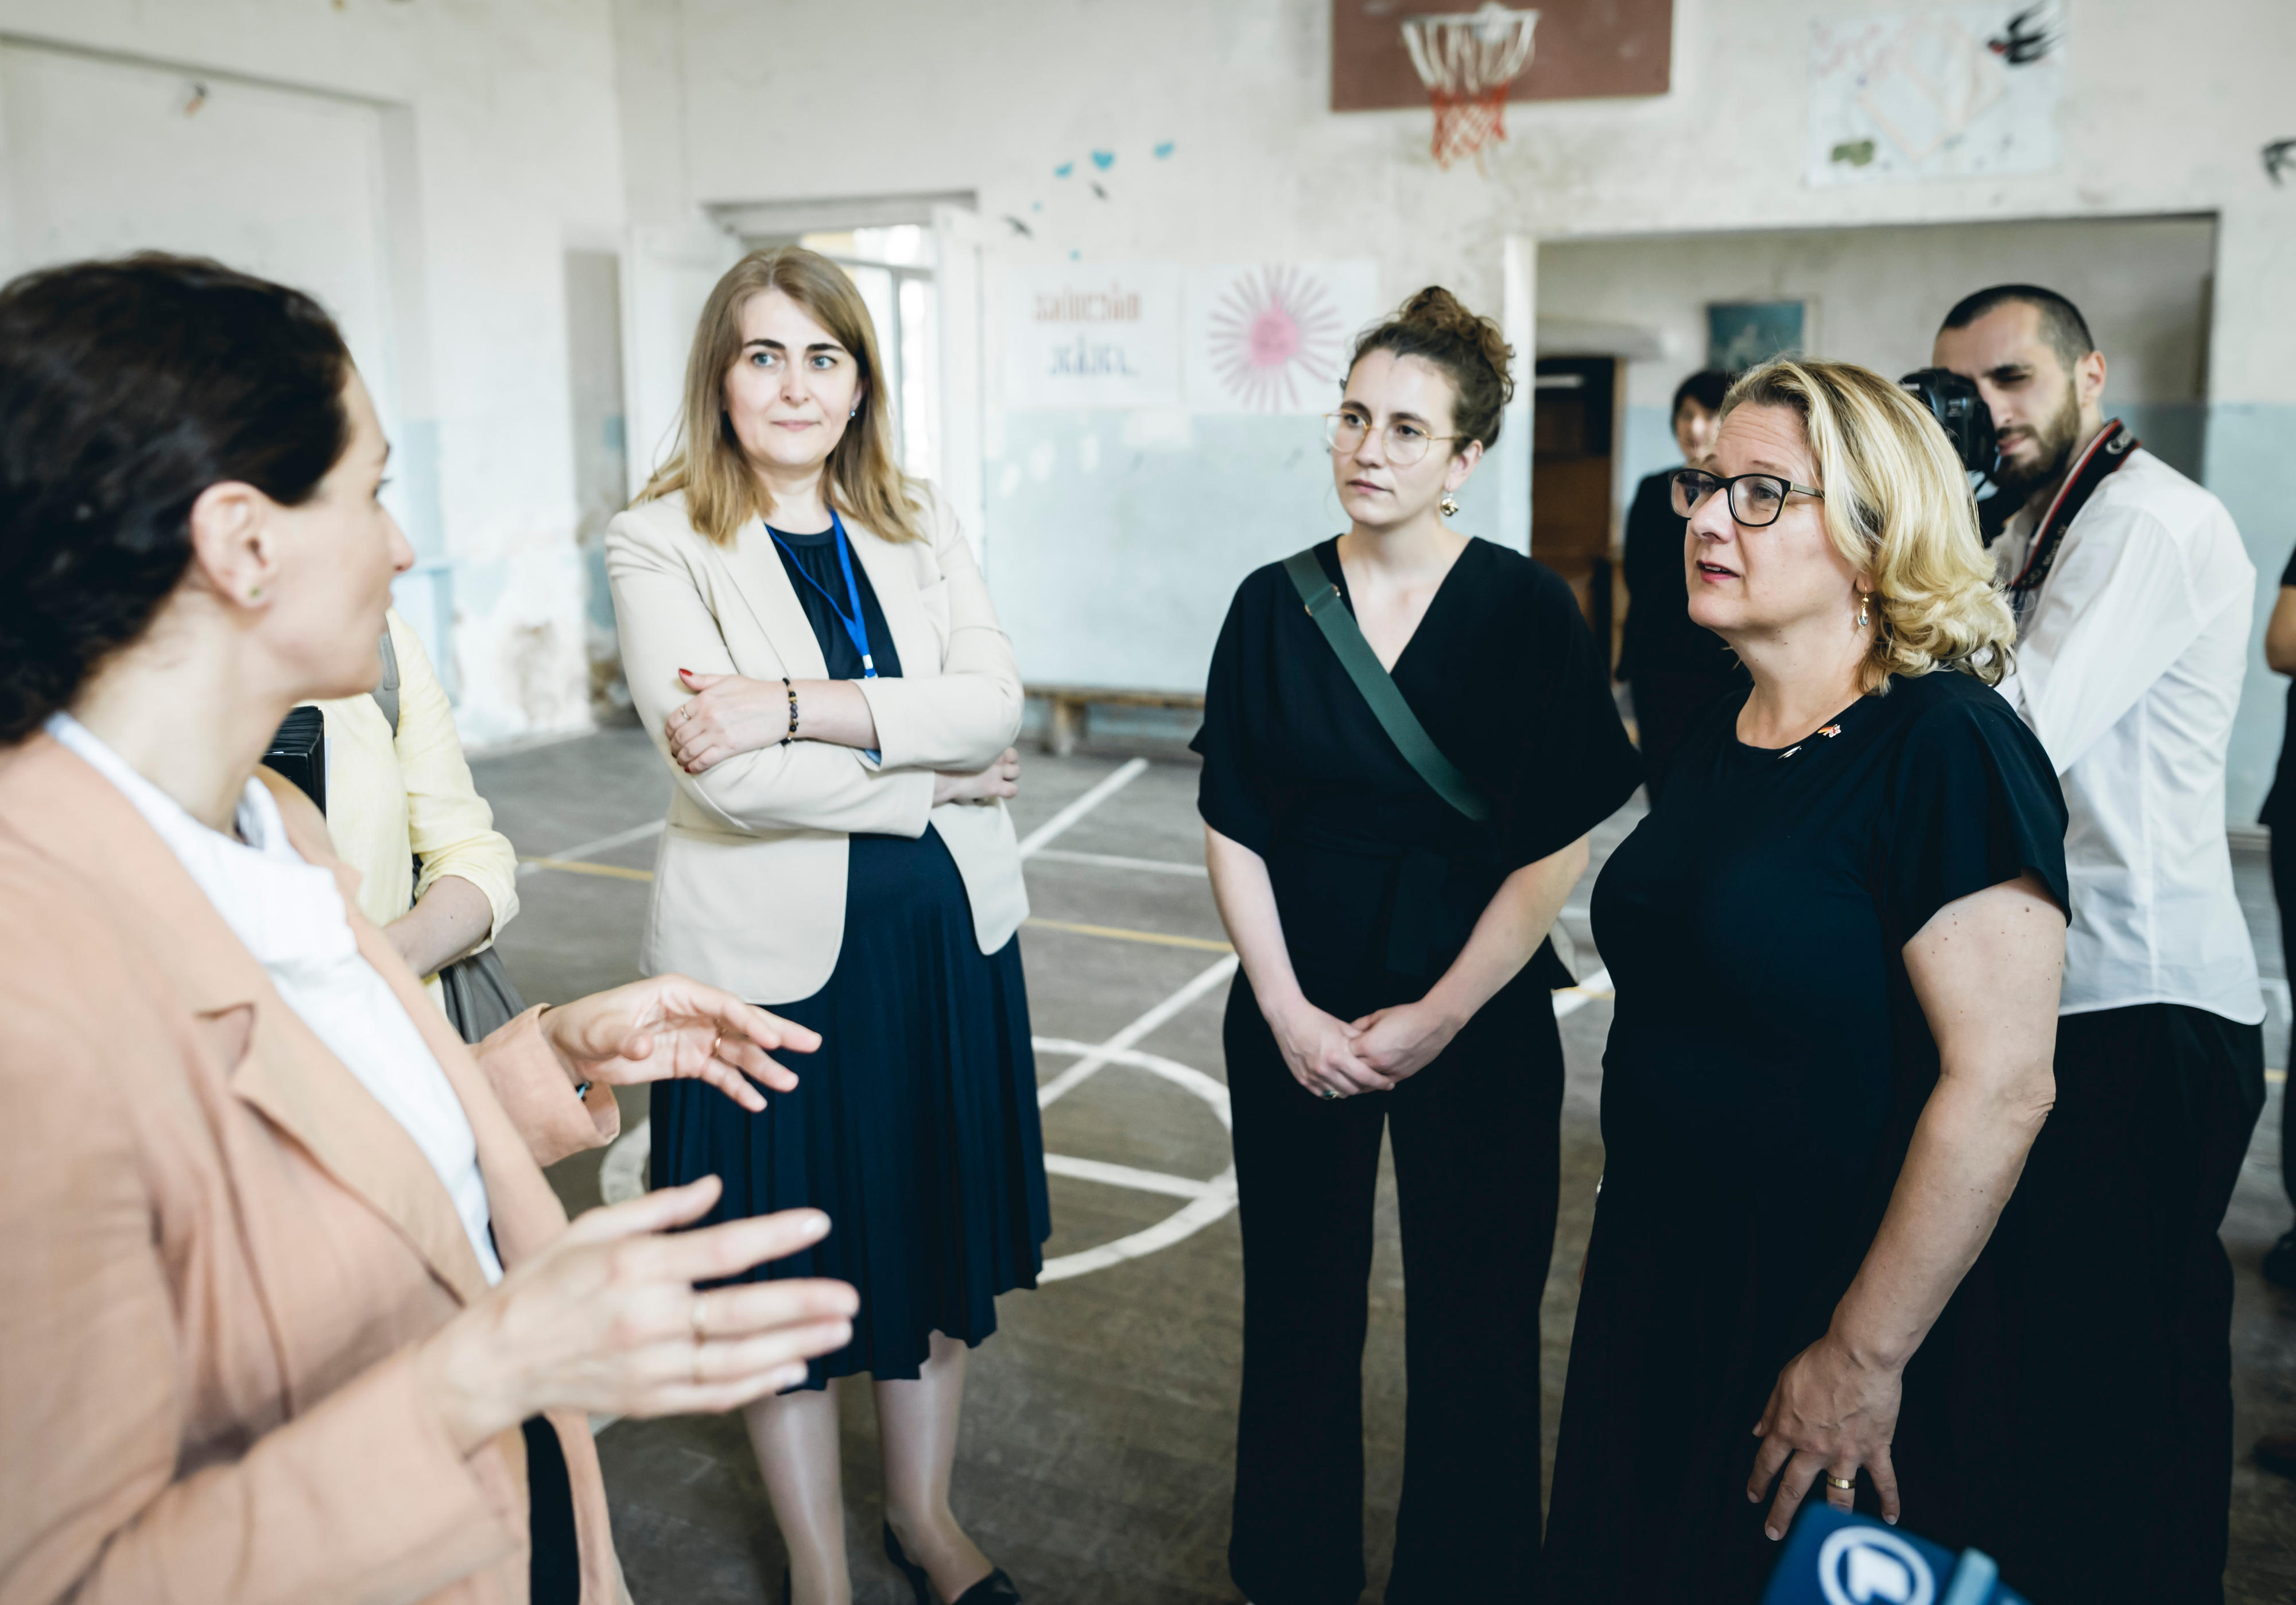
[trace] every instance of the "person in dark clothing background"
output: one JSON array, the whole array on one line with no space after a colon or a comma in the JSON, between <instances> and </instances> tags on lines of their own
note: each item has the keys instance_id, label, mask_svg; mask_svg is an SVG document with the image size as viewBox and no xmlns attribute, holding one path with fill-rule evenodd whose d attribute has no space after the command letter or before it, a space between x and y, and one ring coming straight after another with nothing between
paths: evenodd
<instances>
[{"instance_id":1,"label":"person in dark clothing background","mask_svg":"<svg viewBox=\"0 0 2296 1605\"><path fill-rule=\"evenodd\" d=\"M2296 951L2296 941L2291 941L2290 914L2296 910L2296 747L2286 737L2296 733L2296 681L2289 688L2287 719L2275 780L2259 812L2259 822L2269 831L2271 879L2281 922L2284 954ZM2263 652L2268 667L2281 675L2296 675L2296 555L2291 555L2267 629ZM2296 1477L2296 1431L2283 1431L2259 1437L2253 1449L2256 1461L2284 1476ZM2263 1258L2264 1277L2280 1286L2296 1289L2296 1228L2284 1233ZM2296 1204L2296 1128L2284 1092L2281 1120L2281 1165L2284 1190Z\"/></svg>"},{"instance_id":2,"label":"person in dark clothing background","mask_svg":"<svg viewBox=\"0 0 2296 1605\"><path fill-rule=\"evenodd\" d=\"M1669 469L1642 479L1626 521L1622 567L1629 600L1615 677L1629 684L1650 798L1656 801L1669 759L1698 719L1720 696L1749 684L1745 672L1718 636L1689 620L1684 561L1685 520L1672 510ZM1671 423L1685 464L1699 467L1710 447L1730 375L1710 368L1689 375L1675 391Z\"/></svg>"}]
</instances>

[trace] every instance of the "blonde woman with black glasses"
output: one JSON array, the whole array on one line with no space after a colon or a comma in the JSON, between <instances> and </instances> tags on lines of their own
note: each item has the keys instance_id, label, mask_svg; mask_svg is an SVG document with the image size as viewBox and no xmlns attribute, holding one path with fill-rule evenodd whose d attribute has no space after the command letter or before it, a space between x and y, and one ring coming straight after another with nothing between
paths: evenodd
<instances>
[{"instance_id":1,"label":"blonde woman with black glasses","mask_svg":"<svg viewBox=\"0 0 2296 1605\"><path fill-rule=\"evenodd\" d=\"M849 1601L832 1378L872 1375L882 1441L888 1519L881 1542L922 1604L988 1605L1021 1597L959 1526L948 1502L968 1349L996 1330L997 1295L1034 1285L1049 1226L1029 1012L1016 932L1027 909L1013 829L1001 800L1015 793L1021 692L1013 656L964 533L934 488L899 472L871 318L851 281L828 258L795 247L750 254L722 278L701 313L689 364L681 451L609 530L608 558L628 684L676 781L644 944L648 968L679 965L818 1030L824 1040L796 1093L732 1118L676 1094L652 1101L652 1183L662 1187L714 1173L726 1183L714 1218L765 1214L801 1200L832 1216L825 1241L759 1274L837 1273L861 1292L852 1343L814 1364L804 1385L749 1407L747 1423L791 1561L783 1598L807 1605Z\"/></svg>"},{"instance_id":2,"label":"blonde woman with black glasses","mask_svg":"<svg viewBox=\"0 0 2296 1605\"><path fill-rule=\"evenodd\" d=\"M1985 1251L2054 1095L2051 1065L2068 902L2063 805L2046 752L1993 687L2007 670L2015 626L1992 578L1962 467L1936 422L1894 383L1847 364L1776 362L1733 385L1707 467L1677 472L1691 619L1722 636L1751 673L1751 689L1719 702L1678 749L1654 809L1610 857L1591 897L1595 932L1616 992L1601 1096L1606 1164L1572 1342L1546 1541L1545 1599L1595 1605L1753 1605L1796 1511L1811 1494L1999 1557L2008 1579L2032 1479L2070 1473L2023 1424L2005 1331L2019 1280Z\"/></svg>"}]
</instances>

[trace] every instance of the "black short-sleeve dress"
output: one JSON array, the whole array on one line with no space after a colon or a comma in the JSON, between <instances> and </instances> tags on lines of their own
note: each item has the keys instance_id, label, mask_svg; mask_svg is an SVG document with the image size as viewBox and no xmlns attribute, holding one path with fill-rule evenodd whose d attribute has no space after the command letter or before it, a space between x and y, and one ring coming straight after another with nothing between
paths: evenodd
<instances>
[{"instance_id":1,"label":"black short-sleeve dress","mask_svg":"<svg viewBox=\"0 0 2296 1605\"><path fill-rule=\"evenodd\" d=\"M2065 906L2064 806L2046 753L2005 701L1970 675L1942 671L1892 682L1792 748L1759 749L1735 739L1742 694L1719 704L1683 745L1660 801L1608 861L1592 897L1595 933L1616 992L1601 1107L1606 1167L1573 1339L1546 1542L1547 1597L1566 1601L1753 1601L1777 1555L1744 1491L1758 1445L1751 1433L1783 1365L1822 1334L1873 1240L1939 1066L1936 1044L1908 980L1902 948L1945 904L2030 872ZM1986 1520L2013 1519L2016 1482L2046 1459L2046 1445L2019 1443L2002 1339L2005 1293L1981 1258L1906 1370L1895 1461L1907 1528L1955 1545L1981 1542Z\"/></svg>"},{"instance_id":2,"label":"black short-sleeve dress","mask_svg":"<svg viewBox=\"0 0 2296 1605\"><path fill-rule=\"evenodd\" d=\"M1383 1129L1392 1131L1407 1290L1408 1436L1389 1604L1513 1598L1531 1558L1521 1534L1540 1495L1538 1315L1554 1226L1562 1065L1549 990L1570 979L1547 946L1432 1060L1393 1092L1321 1101L1292 1079L1244 977L1232 989L1225 1028L1245 1263L1245 1339L1231 1574L1260 1605L1355 1605L1364 1586L1362 1358L1374 1203ZM1627 798L1640 777L1597 651L1567 586L1541 564L1480 540L1457 557L1391 675L1431 738L1495 806L1488 822L1471 823L1420 779L1378 724L1278 565L1258 570L1240 586L1218 643L1208 685L1199 808L1209 825L1266 861L1293 969L1309 1002L1343 1020L1421 998L1450 965L1507 875L1574 842ZM1348 595L1334 540L1315 549L1325 577Z\"/></svg>"}]
</instances>

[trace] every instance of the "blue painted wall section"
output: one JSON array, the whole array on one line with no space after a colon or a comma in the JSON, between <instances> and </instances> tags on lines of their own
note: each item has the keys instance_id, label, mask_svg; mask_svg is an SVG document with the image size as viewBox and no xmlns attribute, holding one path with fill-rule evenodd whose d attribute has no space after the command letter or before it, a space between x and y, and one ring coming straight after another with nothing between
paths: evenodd
<instances>
[{"instance_id":1,"label":"blue painted wall section","mask_svg":"<svg viewBox=\"0 0 2296 1605\"><path fill-rule=\"evenodd\" d=\"M2251 661L2228 755L2227 820L2235 828L2251 827L2271 778L2283 738L2288 681L2265 667L2262 651L2264 626L2278 592L2279 578L2296 544L2296 404L2222 403L2209 409L2205 484L2224 502L2258 570L2255 610L2250 646Z\"/></svg>"}]
</instances>

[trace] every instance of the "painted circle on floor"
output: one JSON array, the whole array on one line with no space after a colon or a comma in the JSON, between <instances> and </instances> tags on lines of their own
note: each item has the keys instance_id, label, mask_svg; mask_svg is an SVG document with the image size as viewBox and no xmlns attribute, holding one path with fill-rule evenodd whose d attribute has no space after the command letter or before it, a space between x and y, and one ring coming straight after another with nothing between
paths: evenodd
<instances>
[{"instance_id":1,"label":"painted circle on floor","mask_svg":"<svg viewBox=\"0 0 2296 1605\"><path fill-rule=\"evenodd\" d=\"M1209 1181L1144 1171L1096 1160L1046 1153L1047 1175L1179 1198L1182 1205L1157 1224L1101 1245L1047 1259L1038 1275L1039 1284L1077 1277L1170 1247L1227 1216L1236 1206L1237 1190L1234 1163ZM1117 1050L1069 1039L1036 1037L1032 1044L1038 1054L1079 1059L1096 1058L1104 1065L1139 1070L1178 1087L1204 1101L1226 1131L1232 1125L1228 1092L1222 1084L1198 1069L1160 1056L1128 1048ZM624 1134L609 1148L600 1171L600 1191L608 1204L626 1202L644 1194L651 1146L650 1122L642 1120Z\"/></svg>"}]
</instances>

